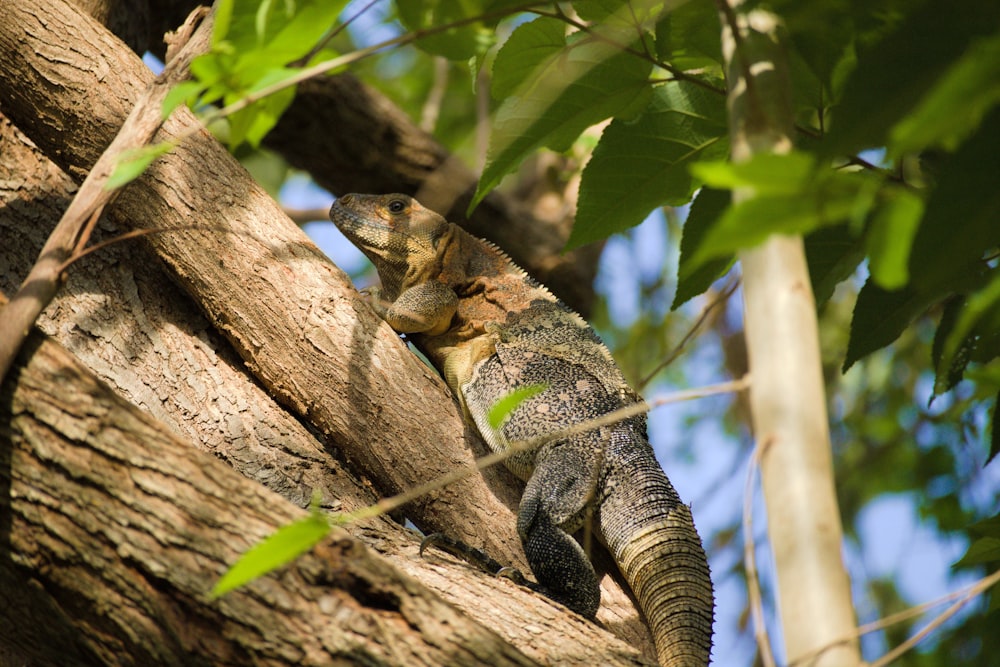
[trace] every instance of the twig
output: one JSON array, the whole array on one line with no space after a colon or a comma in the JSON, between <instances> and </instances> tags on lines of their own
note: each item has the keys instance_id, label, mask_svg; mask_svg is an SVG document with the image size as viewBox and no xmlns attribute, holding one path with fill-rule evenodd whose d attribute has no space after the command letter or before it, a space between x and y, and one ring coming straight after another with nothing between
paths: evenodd
<instances>
[{"instance_id":1,"label":"twig","mask_svg":"<svg viewBox=\"0 0 1000 667\"><path fill-rule=\"evenodd\" d=\"M502 462L518 453L534 449L553 441L570 437L625 420L664 405L702 398L712 395L746 390L751 382L748 374L737 380L674 393L648 402L635 403L593 419L578 423L555 432L527 440L508 443L507 449L477 459L474 466L459 469L399 494L381 500L369 507L338 517L337 524L343 524L393 512L415 499L473 475L486 468Z\"/></svg>"},{"instance_id":2,"label":"twig","mask_svg":"<svg viewBox=\"0 0 1000 667\"><path fill-rule=\"evenodd\" d=\"M644 51L641 51L619 42L595 30L590 26L568 16L556 5L555 11L537 10L527 10L539 16L543 16L560 20L592 37L633 55L667 71L676 79L685 81L719 94L726 95L726 90L713 85L708 82L691 75L684 71L679 69L667 62L661 61Z\"/></svg>"},{"instance_id":3,"label":"twig","mask_svg":"<svg viewBox=\"0 0 1000 667\"><path fill-rule=\"evenodd\" d=\"M675 347L668 356L643 378L638 382L638 390L644 388L657 374L676 360L696 333L707 319L711 311L716 307L727 300L732 295L739 283L738 278L734 280L722 290L719 295L703 308L698 318L692 325L681 340Z\"/></svg>"},{"instance_id":4,"label":"twig","mask_svg":"<svg viewBox=\"0 0 1000 667\"><path fill-rule=\"evenodd\" d=\"M976 596L984 592L1000 582L1000 570L992 574L982 578L966 587L952 592L934 600L929 601L856 628L851 634L840 638L790 663L787 667L797 667L807 665L819 655L831 647L854 639L859 636L880 630L890 626L921 615L931 608L958 599L956 603L948 608L915 635L871 664L867 667L883 667L914 646Z\"/></svg>"},{"instance_id":5,"label":"twig","mask_svg":"<svg viewBox=\"0 0 1000 667\"><path fill-rule=\"evenodd\" d=\"M761 661L764 667L775 667L775 661L766 628L756 563L752 521L752 509L754 493L754 480L759 469L760 459L767 444L762 442L762 446L754 447L750 459L745 483L743 505L744 561L750 610L754 628L754 635L760 654Z\"/></svg>"},{"instance_id":6,"label":"twig","mask_svg":"<svg viewBox=\"0 0 1000 667\"><path fill-rule=\"evenodd\" d=\"M110 192L104 188L122 152L145 145L162 125L162 101L173 84L186 78L190 61L208 46L211 30L211 19L201 20L206 14L202 7L189 14L187 23L202 22L181 49L178 41L190 33L189 26L180 32L173 45L178 55L168 62L164 70L140 96L115 138L96 162L45 244L27 277L9 303L3 307L0 319L0 382L5 376L36 318L54 296L64 278L63 271L73 256L84 248L100 214L116 195L117 191Z\"/></svg>"}]
</instances>

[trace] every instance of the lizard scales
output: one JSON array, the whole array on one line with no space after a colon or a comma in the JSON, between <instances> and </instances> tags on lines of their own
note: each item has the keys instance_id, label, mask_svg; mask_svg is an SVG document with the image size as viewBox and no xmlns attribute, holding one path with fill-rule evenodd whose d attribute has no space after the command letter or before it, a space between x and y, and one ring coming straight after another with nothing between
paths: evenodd
<instances>
[{"instance_id":1,"label":"lizard scales","mask_svg":"<svg viewBox=\"0 0 1000 667\"><path fill-rule=\"evenodd\" d=\"M589 325L492 245L474 237L406 195L342 195L329 212L336 226L374 262L383 286L369 290L373 307L397 332L405 333L439 370L492 449L501 451L510 443L558 431L641 400L625 380L609 352ZM661 665L706 665L709 661L713 614L713 595L707 560L688 507L683 504L656 460L649 444L643 415L513 455L506 465L527 482L518 513L518 529L531 569L544 592L586 617L594 618L600 601L599 582L586 553L571 535L592 520L636 597L650 627ZM492 405L518 387L545 382L547 389L521 403L497 432L490 427L486 416Z\"/></svg>"}]
</instances>

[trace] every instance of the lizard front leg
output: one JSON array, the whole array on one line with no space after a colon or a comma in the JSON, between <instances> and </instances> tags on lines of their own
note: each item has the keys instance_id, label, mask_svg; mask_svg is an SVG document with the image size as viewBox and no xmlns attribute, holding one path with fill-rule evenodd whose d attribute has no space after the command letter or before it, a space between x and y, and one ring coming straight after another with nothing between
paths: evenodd
<instances>
[{"instance_id":1,"label":"lizard front leg","mask_svg":"<svg viewBox=\"0 0 1000 667\"><path fill-rule=\"evenodd\" d=\"M406 289L393 301L386 300L378 287L370 287L363 290L374 310L398 333L423 333L429 335L439 335L448 330L458 305L458 297L452 289L442 283L435 281L429 281Z\"/></svg>"}]
</instances>

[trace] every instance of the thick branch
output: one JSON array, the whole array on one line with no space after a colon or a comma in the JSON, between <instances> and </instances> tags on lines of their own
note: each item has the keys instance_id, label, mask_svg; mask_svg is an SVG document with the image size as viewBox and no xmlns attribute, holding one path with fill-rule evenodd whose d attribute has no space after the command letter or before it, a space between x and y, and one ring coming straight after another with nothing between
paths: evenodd
<instances>
[{"instance_id":1,"label":"thick branch","mask_svg":"<svg viewBox=\"0 0 1000 667\"><path fill-rule=\"evenodd\" d=\"M175 227L195 222L213 228L229 226L230 233L178 231L156 235L151 243L180 286L197 301L211 323L228 338L257 378L297 414L317 425L337 448L386 494L472 462L466 442L475 441L439 380L420 364L356 297L353 288L212 139L204 133L156 164L148 175L124 191L112 215L122 226ZM0 100L15 122L49 155L77 176L85 173L150 77L141 63L101 29L64 5L48 0L26 6L0 6ZM503 470L494 470L413 504L407 512L423 528L446 531L487 549L499 558L524 566L510 506L516 502L516 488ZM618 591L619 604L603 622L636 641L645 633L626 597ZM179 136L194 121L187 115L168 124L164 136Z\"/></svg>"},{"instance_id":2,"label":"thick branch","mask_svg":"<svg viewBox=\"0 0 1000 667\"><path fill-rule=\"evenodd\" d=\"M459 613L340 530L291 566L212 603L205 594L238 554L282 524L301 517L302 511L185 443L113 394L56 344L31 336L0 396L0 505L0 586L6 592L0 620L7 629L2 639L39 664L278 665L323 665L361 661L370 664L481 664L484 658L495 664L535 664L489 631Z\"/></svg>"}]
</instances>

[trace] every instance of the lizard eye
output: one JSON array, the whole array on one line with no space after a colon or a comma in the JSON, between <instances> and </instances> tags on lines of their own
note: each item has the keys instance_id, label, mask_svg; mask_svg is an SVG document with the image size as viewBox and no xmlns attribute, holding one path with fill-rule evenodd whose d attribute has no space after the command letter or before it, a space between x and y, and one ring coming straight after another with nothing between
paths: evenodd
<instances>
[{"instance_id":1,"label":"lizard eye","mask_svg":"<svg viewBox=\"0 0 1000 667\"><path fill-rule=\"evenodd\" d=\"M399 199L395 199L390 201L387 207L390 212L395 214L402 213L406 208L406 203Z\"/></svg>"}]
</instances>

